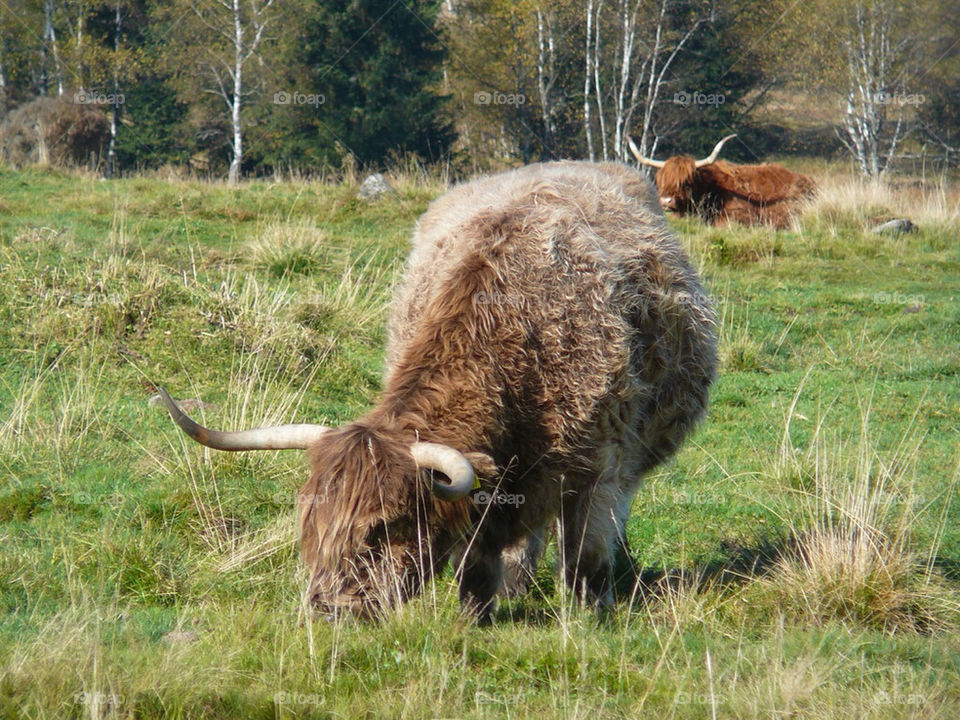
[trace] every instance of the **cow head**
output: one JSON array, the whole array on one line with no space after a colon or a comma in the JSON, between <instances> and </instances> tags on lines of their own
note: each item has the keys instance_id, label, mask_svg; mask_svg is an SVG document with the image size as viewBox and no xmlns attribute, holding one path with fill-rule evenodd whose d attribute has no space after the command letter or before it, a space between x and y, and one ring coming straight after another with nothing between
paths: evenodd
<instances>
[{"instance_id":1,"label":"cow head","mask_svg":"<svg viewBox=\"0 0 960 720\"><path fill-rule=\"evenodd\" d=\"M312 468L310 477L297 494L302 556L310 575L309 596L314 607L327 614L345 610L364 617L416 595L438 567L469 522L468 503L457 502L469 494L475 482L474 463L486 472L493 463L481 453L467 456L446 445L402 439L406 434L384 423L354 422L336 430L317 425L290 425L237 432L221 432L202 427L185 415L163 389L158 390L175 423L189 436L206 446L221 450L308 449Z\"/></svg>"},{"instance_id":2,"label":"cow head","mask_svg":"<svg viewBox=\"0 0 960 720\"><path fill-rule=\"evenodd\" d=\"M700 198L700 169L712 164L716 161L724 144L737 135L729 135L720 140L716 145L710 155L700 161L688 156L675 156L663 161L659 161L643 157L630 137L628 140L630 149L639 163L652 167L658 168L655 178L661 207L665 210L681 213L686 213L695 211Z\"/></svg>"}]
</instances>

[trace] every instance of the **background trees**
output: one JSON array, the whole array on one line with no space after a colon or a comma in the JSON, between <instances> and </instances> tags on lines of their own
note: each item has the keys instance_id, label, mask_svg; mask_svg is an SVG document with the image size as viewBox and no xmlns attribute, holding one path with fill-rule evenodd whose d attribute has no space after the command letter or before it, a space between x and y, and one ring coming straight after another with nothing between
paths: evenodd
<instances>
[{"instance_id":1,"label":"background trees","mask_svg":"<svg viewBox=\"0 0 960 720\"><path fill-rule=\"evenodd\" d=\"M785 153L851 157L863 174L878 176L894 164L918 160L939 168L957 162L960 106L960 18L956 7L928 0L908 5L888 0L817 0L803 4L778 0L406 0L22 0L0 4L0 149L9 162L39 162L45 145L39 127L55 106L30 105L45 96L85 105L83 111L65 113L58 126L81 146L57 156L83 159L107 173L174 163L230 178L290 168L338 168L347 160L376 168L408 155L466 172L564 156L624 160L628 133L646 154L703 153L729 131L740 135L725 151L744 160ZM96 112L105 118L106 135L99 134Z\"/></svg>"}]
</instances>

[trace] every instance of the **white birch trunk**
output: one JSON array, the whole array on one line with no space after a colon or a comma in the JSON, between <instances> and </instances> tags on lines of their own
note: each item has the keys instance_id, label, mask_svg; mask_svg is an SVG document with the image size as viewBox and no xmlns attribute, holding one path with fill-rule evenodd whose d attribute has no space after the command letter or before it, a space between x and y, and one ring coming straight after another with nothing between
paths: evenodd
<instances>
[{"instance_id":1,"label":"white birch trunk","mask_svg":"<svg viewBox=\"0 0 960 720\"><path fill-rule=\"evenodd\" d=\"M591 162L596 160L591 117L591 104L590 100L592 73L592 59L591 55L592 31L594 0L587 0L585 47L584 112L584 122L588 151L588 157Z\"/></svg>"},{"instance_id":2,"label":"white birch trunk","mask_svg":"<svg viewBox=\"0 0 960 720\"><path fill-rule=\"evenodd\" d=\"M116 154L117 122L120 109L119 102L119 72L118 68L122 19L120 0L117 0L115 6L115 29L113 79L113 101L110 116L110 136L108 150L107 177L114 178L116 170Z\"/></svg>"},{"instance_id":3,"label":"white birch trunk","mask_svg":"<svg viewBox=\"0 0 960 720\"><path fill-rule=\"evenodd\" d=\"M239 0L233 0L232 8L233 14L235 51L234 55L233 90L233 96L230 104L232 132L233 130L232 157L229 169L228 182L235 185L239 179L243 156L243 139L241 123L241 108L243 87L244 33L240 11Z\"/></svg>"},{"instance_id":4,"label":"white birch trunk","mask_svg":"<svg viewBox=\"0 0 960 720\"><path fill-rule=\"evenodd\" d=\"M44 27L43 50L42 56L43 68L42 72L45 74L45 50L49 46L53 58L55 79L57 84L57 95L61 97L64 93L62 65L61 64L55 30L53 22L53 0L45 0L44 5ZM45 76L42 82L44 95L47 91L47 82Z\"/></svg>"}]
</instances>

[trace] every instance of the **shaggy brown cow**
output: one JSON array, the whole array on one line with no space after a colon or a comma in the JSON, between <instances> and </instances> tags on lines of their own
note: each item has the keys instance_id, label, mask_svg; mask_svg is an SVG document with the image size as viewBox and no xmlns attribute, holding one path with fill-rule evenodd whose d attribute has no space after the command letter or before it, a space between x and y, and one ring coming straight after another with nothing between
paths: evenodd
<instances>
[{"instance_id":1,"label":"shaggy brown cow","mask_svg":"<svg viewBox=\"0 0 960 720\"><path fill-rule=\"evenodd\" d=\"M457 558L462 603L487 620L501 579L501 553L561 517L567 583L604 608L612 602L611 566L618 533L642 476L671 456L704 413L716 365L715 316L694 269L669 231L647 180L623 165L563 162L532 166L465 184L434 202L418 224L406 277L390 318L385 388L378 404L363 417L335 430L309 424L223 434L197 426L168 400L167 406L177 423L196 440L219 449L307 448L313 471L298 495L302 557L310 572L309 595L315 607L328 612L346 609L365 615L410 597L450 558Z\"/></svg>"},{"instance_id":2,"label":"shaggy brown cow","mask_svg":"<svg viewBox=\"0 0 960 720\"><path fill-rule=\"evenodd\" d=\"M711 154L702 160L684 156L674 156L665 161L657 161L643 157L630 138L629 147L639 163L658 168L655 179L662 208L682 214L697 213L707 221L717 225L735 222L747 225L763 224L778 228L787 227L801 200L815 192L815 184L808 176L793 172L778 164L741 165L717 159L722 145L736 135L729 135L718 142Z\"/></svg>"}]
</instances>

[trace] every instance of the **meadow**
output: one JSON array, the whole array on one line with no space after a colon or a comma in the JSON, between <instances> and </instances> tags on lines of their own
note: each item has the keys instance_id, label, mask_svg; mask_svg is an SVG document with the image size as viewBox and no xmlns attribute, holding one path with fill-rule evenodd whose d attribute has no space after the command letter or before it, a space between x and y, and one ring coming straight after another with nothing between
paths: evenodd
<instances>
[{"instance_id":1,"label":"meadow","mask_svg":"<svg viewBox=\"0 0 960 720\"><path fill-rule=\"evenodd\" d=\"M604 620L573 602L546 559L529 596L501 602L493 627L479 628L460 615L449 571L421 597L375 623L313 619L301 600L293 502L307 465L299 453L220 454L187 443L151 398L160 383L211 426L233 428L298 421L342 424L373 405L381 388L386 314L414 222L444 183L413 171L394 178L397 193L373 204L356 199L356 178L339 183L298 179L250 181L237 187L188 179L142 177L110 181L45 168L0 173L0 717L154 718L486 718L960 718L960 197L955 187L935 181L864 184L839 168L810 164L823 189L790 230L711 228L695 220L670 220L705 279L719 313L722 367L707 420L674 460L650 476L637 496L627 532L645 583ZM918 224L915 233L886 237L869 232L875 222L902 215Z\"/></svg>"}]
</instances>

